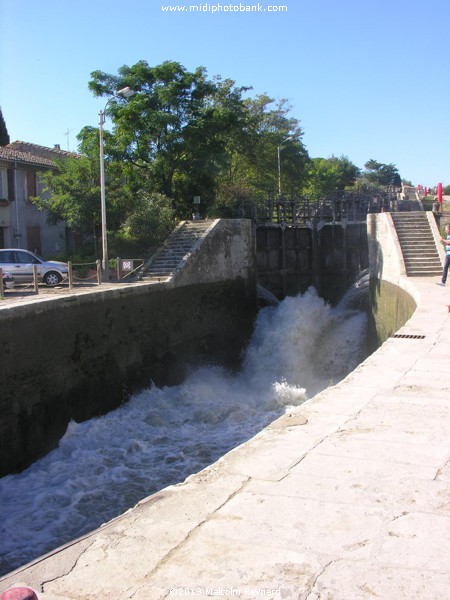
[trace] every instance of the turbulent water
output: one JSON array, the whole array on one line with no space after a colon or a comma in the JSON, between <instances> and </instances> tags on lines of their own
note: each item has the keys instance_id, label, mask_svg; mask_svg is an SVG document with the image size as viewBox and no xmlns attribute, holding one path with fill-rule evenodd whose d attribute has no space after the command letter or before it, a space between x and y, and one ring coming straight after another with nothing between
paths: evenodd
<instances>
[{"instance_id":1,"label":"turbulent water","mask_svg":"<svg viewBox=\"0 0 450 600\"><path fill-rule=\"evenodd\" d=\"M347 308L345 304L332 308L319 298L313 287L302 296L287 298L278 305L260 311L252 339L246 351L241 372L232 376L219 368L201 368L193 371L183 384L173 387L147 389L113 412L83 423L71 423L56 449L21 473L0 478L0 574L6 573L102 524L134 505L141 499L170 484L176 483L213 462L229 450L250 438L290 406L301 403L326 387L339 381L366 357L366 313Z\"/></svg>"}]
</instances>

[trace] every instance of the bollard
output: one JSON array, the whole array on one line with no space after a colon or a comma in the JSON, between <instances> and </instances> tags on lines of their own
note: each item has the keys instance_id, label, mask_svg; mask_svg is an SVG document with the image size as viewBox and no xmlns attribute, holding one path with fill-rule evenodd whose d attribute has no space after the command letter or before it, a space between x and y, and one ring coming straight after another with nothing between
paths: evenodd
<instances>
[{"instance_id":1,"label":"bollard","mask_svg":"<svg viewBox=\"0 0 450 600\"><path fill-rule=\"evenodd\" d=\"M33 266L33 274L34 290L36 294L39 294L38 279L37 266L35 263Z\"/></svg>"},{"instance_id":2,"label":"bollard","mask_svg":"<svg viewBox=\"0 0 450 600\"><path fill-rule=\"evenodd\" d=\"M3 277L3 270L4 269L0 268L0 300L3 300L4 298L4 294Z\"/></svg>"},{"instance_id":3,"label":"bollard","mask_svg":"<svg viewBox=\"0 0 450 600\"><path fill-rule=\"evenodd\" d=\"M98 285L101 285L102 281L101 270L101 262L98 258L96 262L97 274L97 281Z\"/></svg>"},{"instance_id":4,"label":"bollard","mask_svg":"<svg viewBox=\"0 0 450 600\"><path fill-rule=\"evenodd\" d=\"M73 289L73 273L72 262L70 261L68 261L68 269L69 285L69 289Z\"/></svg>"}]
</instances>

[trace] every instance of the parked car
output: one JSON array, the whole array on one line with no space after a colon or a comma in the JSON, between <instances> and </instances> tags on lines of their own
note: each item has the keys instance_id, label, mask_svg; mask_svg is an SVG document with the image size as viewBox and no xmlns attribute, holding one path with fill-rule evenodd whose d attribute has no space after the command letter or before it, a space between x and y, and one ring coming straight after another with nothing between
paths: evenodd
<instances>
[{"instance_id":1,"label":"parked car","mask_svg":"<svg viewBox=\"0 0 450 600\"><path fill-rule=\"evenodd\" d=\"M16 283L29 282L33 282L33 265L37 265L38 280L43 282L48 286L55 286L68 276L68 266L66 263L57 261L46 261L42 258L29 250L12 248L14 249L0 249L0 267L5 271L10 273Z\"/></svg>"},{"instance_id":2,"label":"parked car","mask_svg":"<svg viewBox=\"0 0 450 600\"><path fill-rule=\"evenodd\" d=\"M3 284L3 288L6 289L13 289L14 287L14 279L9 272L3 271L2 274Z\"/></svg>"}]
</instances>

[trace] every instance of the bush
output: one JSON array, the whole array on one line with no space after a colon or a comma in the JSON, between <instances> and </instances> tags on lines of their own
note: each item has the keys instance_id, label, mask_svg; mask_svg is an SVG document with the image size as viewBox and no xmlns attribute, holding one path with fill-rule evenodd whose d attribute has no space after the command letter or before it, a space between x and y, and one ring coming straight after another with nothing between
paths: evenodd
<instances>
[{"instance_id":1,"label":"bush","mask_svg":"<svg viewBox=\"0 0 450 600\"><path fill-rule=\"evenodd\" d=\"M173 208L171 199L161 194L144 192L140 194L137 200L135 209L128 217L124 226L121 231L120 236L121 241L140 246L155 246L161 243L173 229L177 221L175 212Z\"/></svg>"}]
</instances>

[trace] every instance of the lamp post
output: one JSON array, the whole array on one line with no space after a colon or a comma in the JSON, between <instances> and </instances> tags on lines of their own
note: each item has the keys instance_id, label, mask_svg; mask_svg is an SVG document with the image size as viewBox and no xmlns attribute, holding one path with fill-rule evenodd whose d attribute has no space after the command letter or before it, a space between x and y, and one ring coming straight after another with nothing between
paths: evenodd
<instances>
[{"instance_id":1,"label":"lamp post","mask_svg":"<svg viewBox=\"0 0 450 600\"><path fill-rule=\"evenodd\" d=\"M281 197L281 167L280 156L281 146L286 142L292 139L293 139L294 136L290 136L286 138L279 144L279 145L277 149L278 157L278 195L280 199Z\"/></svg>"},{"instance_id":2,"label":"lamp post","mask_svg":"<svg viewBox=\"0 0 450 600\"><path fill-rule=\"evenodd\" d=\"M108 105L115 97L130 98L135 92L128 86L118 91L106 102L104 109L99 111L99 136L100 158L100 179L101 201L101 214L102 236L102 265L103 277L109 282L109 265L107 241L106 209L105 190L104 156L103 130L103 126L105 122L105 112Z\"/></svg>"}]
</instances>

